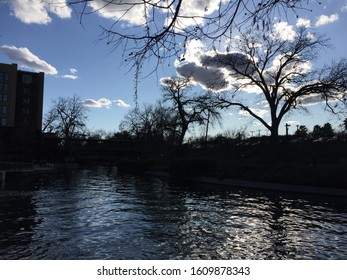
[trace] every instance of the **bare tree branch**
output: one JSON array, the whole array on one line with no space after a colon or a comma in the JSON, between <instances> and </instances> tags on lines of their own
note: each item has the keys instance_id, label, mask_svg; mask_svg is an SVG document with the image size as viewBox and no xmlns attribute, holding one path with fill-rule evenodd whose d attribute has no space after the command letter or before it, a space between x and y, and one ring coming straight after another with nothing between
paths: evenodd
<instances>
[{"instance_id":1,"label":"bare tree branch","mask_svg":"<svg viewBox=\"0 0 347 280\"><path fill-rule=\"evenodd\" d=\"M279 126L284 116L293 110L304 109L311 104L325 103L325 109L335 114L342 114L347 112L347 59L343 59L319 70L312 69L312 61L318 58L319 51L329 46L327 37L317 34L308 36L308 32L303 28L299 28L291 39L276 38L272 33L266 37L259 36L260 32L254 31L242 33L232 52L227 53L211 52L200 57L199 77L203 76L202 71L209 73L222 69L230 74L224 78L229 80L227 84L222 78L218 81L228 85L232 85L234 90L227 94L219 94L220 106L227 107L237 107L246 112L252 117L257 120L270 130L273 137L277 139ZM257 93L263 104L263 109L251 104L247 99L241 101L240 97L243 91ZM269 113L271 122L266 121L264 114L265 108ZM186 72L179 71L182 75ZM205 86L209 88L208 82ZM205 82L200 80L195 82ZM212 83L211 87L216 87Z\"/></svg>"},{"instance_id":2,"label":"bare tree branch","mask_svg":"<svg viewBox=\"0 0 347 280\"><path fill-rule=\"evenodd\" d=\"M289 11L295 14L299 9L304 9L309 0L235 0L231 1L217 0L204 0L200 1L184 0L167 0L163 1L153 0L68 0L67 4L72 7L79 16L82 24L88 14L99 14L114 21L110 26L102 26L102 33L100 39L105 41L113 49L121 49L123 53L123 62L129 64L131 68L135 70L135 98L137 90L137 84L141 75L144 62L152 58L156 61L154 68L150 69L149 73L156 71L158 67L171 58L179 58L185 50L186 42L195 39L208 41L211 46L223 44L224 41L231 37L234 31L249 26L261 30L269 29L273 16L287 16Z\"/></svg>"}]
</instances>

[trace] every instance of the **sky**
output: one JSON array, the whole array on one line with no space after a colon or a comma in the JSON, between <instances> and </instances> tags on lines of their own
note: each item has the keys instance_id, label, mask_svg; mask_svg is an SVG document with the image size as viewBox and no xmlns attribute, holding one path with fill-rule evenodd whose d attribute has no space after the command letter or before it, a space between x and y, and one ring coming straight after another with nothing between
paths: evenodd
<instances>
[{"instance_id":1,"label":"sky","mask_svg":"<svg viewBox=\"0 0 347 280\"><path fill-rule=\"evenodd\" d=\"M122 63L122 51L118 49L114 50L104 41L99 40L102 30L100 26L110 26L120 15L120 11L114 8L110 8L84 16L81 24L79 17L71 7L47 5L42 0L0 0L0 63L17 63L20 69L36 72L45 72L44 100L44 113L50 108L52 101L60 97L67 97L76 94L83 100L83 104L89 108L87 127L92 130L103 129L107 131L118 131L119 123L127 112L135 107L134 98L134 72ZM322 52L320 59L311 67L318 67L347 56L347 0L328 0L319 5L319 1L311 0L307 9L300 10L297 17L287 18L280 22L276 18L278 33L289 39L297 25L304 25L317 32L325 34L331 39L330 43L333 47ZM209 52L204 42L196 41L189 44L186 50L184 63L174 59L158 69L156 73L139 81L138 103L153 103L162 96L160 80L165 77L175 76L177 72L183 76L189 62L196 64L197 54L201 55ZM290 132L294 133L296 125L305 125L310 129L316 124L322 125L329 121L335 128L343 122L328 114L323 113L321 104L308 106L310 114L294 113L285 118L279 133L285 133L284 124L287 122L291 124ZM247 127L249 132L265 135L267 130L245 114L233 111L223 112L223 127L216 126L210 133L215 133ZM122 20L125 26L142 23L138 10L132 9ZM201 12L194 3L200 0L191 0L182 12L206 13L206 9ZM206 87L206 81L202 81L205 75L195 77L199 90ZM97 10L101 4L101 0L90 1L89 10ZM260 114L268 114L265 108L258 108ZM216 5L217 0L212 0L210 5ZM58 0L60 4L66 0ZM150 61L147 67L151 67Z\"/></svg>"}]
</instances>

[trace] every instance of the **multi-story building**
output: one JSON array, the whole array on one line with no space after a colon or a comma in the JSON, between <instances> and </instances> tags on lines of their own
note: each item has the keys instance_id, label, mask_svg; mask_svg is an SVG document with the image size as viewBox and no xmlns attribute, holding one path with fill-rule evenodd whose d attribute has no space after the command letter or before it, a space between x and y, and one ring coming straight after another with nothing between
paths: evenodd
<instances>
[{"instance_id":1,"label":"multi-story building","mask_svg":"<svg viewBox=\"0 0 347 280\"><path fill-rule=\"evenodd\" d=\"M18 70L17 64L4 64L0 63L0 161L29 161L35 159L40 151L42 118L43 96L44 78L44 73L35 73L26 71Z\"/></svg>"},{"instance_id":2,"label":"multi-story building","mask_svg":"<svg viewBox=\"0 0 347 280\"><path fill-rule=\"evenodd\" d=\"M9 131L22 132L40 132L42 124L43 91L44 85L44 72L36 73L19 70L17 68L17 64L4 64L0 63L0 129Z\"/></svg>"}]
</instances>

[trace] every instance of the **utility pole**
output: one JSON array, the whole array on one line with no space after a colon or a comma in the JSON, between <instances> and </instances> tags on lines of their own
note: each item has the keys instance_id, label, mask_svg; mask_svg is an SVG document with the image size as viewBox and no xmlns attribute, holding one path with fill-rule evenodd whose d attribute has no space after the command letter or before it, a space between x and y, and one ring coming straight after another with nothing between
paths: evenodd
<instances>
[{"instance_id":1,"label":"utility pole","mask_svg":"<svg viewBox=\"0 0 347 280\"><path fill-rule=\"evenodd\" d=\"M287 123L285 124L286 132L286 136L290 135L289 134L289 128L291 125Z\"/></svg>"},{"instance_id":2,"label":"utility pole","mask_svg":"<svg viewBox=\"0 0 347 280\"><path fill-rule=\"evenodd\" d=\"M210 119L210 110L208 110L207 119L206 127L205 136L205 141L207 144L208 138L208 134Z\"/></svg>"}]
</instances>

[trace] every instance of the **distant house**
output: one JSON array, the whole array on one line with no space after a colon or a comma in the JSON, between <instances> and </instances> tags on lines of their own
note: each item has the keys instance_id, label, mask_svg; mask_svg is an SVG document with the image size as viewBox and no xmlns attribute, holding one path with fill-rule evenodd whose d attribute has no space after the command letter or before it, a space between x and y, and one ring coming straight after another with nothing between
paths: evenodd
<instances>
[{"instance_id":1,"label":"distant house","mask_svg":"<svg viewBox=\"0 0 347 280\"><path fill-rule=\"evenodd\" d=\"M30 144L37 142L41 134L44 84L44 72L37 73L26 71L18 70L17 64L6 64L0 63L0 143L12 143L14 145L18 145L18 143L23 143L24 149L28 150L30 145L25 148L25 143Z\"/></svg>"}]
</instances>

